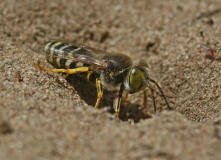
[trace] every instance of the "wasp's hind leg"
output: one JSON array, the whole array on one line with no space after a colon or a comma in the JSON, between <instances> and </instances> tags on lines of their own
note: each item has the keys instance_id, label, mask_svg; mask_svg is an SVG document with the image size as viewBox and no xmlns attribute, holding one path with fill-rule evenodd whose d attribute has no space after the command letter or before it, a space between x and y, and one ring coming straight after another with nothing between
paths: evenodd
<instances>
[{"instance_id":1,"label":"wasp's hind leg","mask_svg":"<svg viewBox=\"0 0 221 160\"><path fill-rule=\"evenodd\" d=\"M97 78L96 81L97 95L97 100L95 106L95 108L98 108L101 100L103 96L103 88L101 82L101 80Z\"/></svg>"},{"instance_id":2,"label":"wasp's hind leg","mask_svg":"<svg viewBox=\"0 0 221 160\"><path fill-rule=\"evenodd\" d=\"M89 70L89 68L87 67L82 67L71 69L49 69L41 67L39 64L35 64L36 67L41 70L48 72L60 72L68 74L74 74L82 72L88 72Z\"/></svg>"}]
</instances>

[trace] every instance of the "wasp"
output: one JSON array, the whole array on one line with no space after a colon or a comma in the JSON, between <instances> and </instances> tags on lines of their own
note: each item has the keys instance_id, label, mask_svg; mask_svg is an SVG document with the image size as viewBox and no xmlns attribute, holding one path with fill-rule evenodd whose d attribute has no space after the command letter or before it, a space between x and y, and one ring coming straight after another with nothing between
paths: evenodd
<instances>
[{"instance_id":1,"label":"wasp","mask_svg":"<svg viewBox=\"0 0 221 160\"><path fill-rule=\"evenodd\" d=\"M39 69L48 72L60 72L68 74L87 73L87 79L89 80L91 76L95 77L96 82L97 94L97 98L95 108L98 108L103 95L103 90L118 89L119 91L114 103L114 108L116 117L119 118L120 106L122 97L124 90L128 93L132 94L145 89L147 86L152 90L151 84L154 84L158 89L166 104L169 109L171 108L160 86L155 80L151 79L148 73L148 68L146 64L142 63L134 64L129 56L123 54L115 53L108 53L104 51L85 46L81 47L78 47L74 45L70 45L66 43L60 42L50 42L45 45L46 58L49 63L53 65L57 69L49 69L41 67L39 64L35 64ZM156 111L155 101L154 103L154 108Z\"/></svg>"}]
</instances>

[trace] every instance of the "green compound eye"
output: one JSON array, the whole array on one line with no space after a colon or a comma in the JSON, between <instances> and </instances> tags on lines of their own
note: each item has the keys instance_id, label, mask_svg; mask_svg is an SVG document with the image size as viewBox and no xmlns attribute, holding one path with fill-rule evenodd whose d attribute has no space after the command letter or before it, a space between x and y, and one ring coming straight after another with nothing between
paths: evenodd
<instances>
[{"instance_id":1,"label":"green compound eye","mask_svg":"<svg viewBox=\"0 0 221 160\"><path fill-rule=\"evenodd\" d=\"M141 69L133 68L135 69L132 69L129 75L129 85L130 89L132 92L136 92L137 91L143 87L144 83L145 80L143 71L139 70Z\"/></svg>"}]
</instances>

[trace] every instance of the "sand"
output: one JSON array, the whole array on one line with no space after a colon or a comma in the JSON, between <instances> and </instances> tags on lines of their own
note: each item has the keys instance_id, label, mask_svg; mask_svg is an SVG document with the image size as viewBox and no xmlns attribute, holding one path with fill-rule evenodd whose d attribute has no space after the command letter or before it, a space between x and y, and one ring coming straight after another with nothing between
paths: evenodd
<instances>
[{"instance_id":1,"label":"sand","mask_svg":"<svg viewBox=\"0 0 221 160\"><path fill-rule=\"evenodd\" d=\"M122 160L162 160L166 159L171 160L221 160L221 71L221 52L215 54L212 60L210 53L201 47L200 44L205 44L211 47L221 47L221 0L176 0L161 1L149 0L134 1L130 0L114 0L110 1L96 0L51 1L39 0L25 0L21 1L9 0L1 0L0 5L0 153L0 160L50 160L54 159L111 160L115 159ZM158 82L164 91L173 110L168 110L163 100L159 94L155 93L157 109L157 113L153 113L153 105L149 90L146 98L147 106L143 105L143 92L130 95L122 105L120 120L115 120L112 104L113 92L106 91L100 109L93 108L96 100L96 89L92 84L77 76L67 76L57 73L46 73L35 68L33 63L38 63L47 68L53 67L46 62L43 50L44 44L52 40L57 40L79 45L84 44L110 52L123 53L132 57L135 63L142 59L147 62L150 69L150 76Z\"/></svg>"}]
</instances>

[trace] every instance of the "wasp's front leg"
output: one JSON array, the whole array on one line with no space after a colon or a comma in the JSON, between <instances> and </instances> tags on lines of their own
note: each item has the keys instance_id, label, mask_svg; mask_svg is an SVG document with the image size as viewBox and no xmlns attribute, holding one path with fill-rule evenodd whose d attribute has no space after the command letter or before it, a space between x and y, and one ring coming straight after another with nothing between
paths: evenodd
<instances>
[{"instance_id":1,"label":"wasp's front leg","mask_svg":"<svg viewBox=\"0 0 221 160\"><path fill-rule=\"evenodd\" d=\"M124 84L122 83L120 87L120 92L119 90L118 96L116 100L114 105L115 115L116 119L119 119L119 115L121 102L122 96L124 89Z\"/></svg>"}]
</instances>

